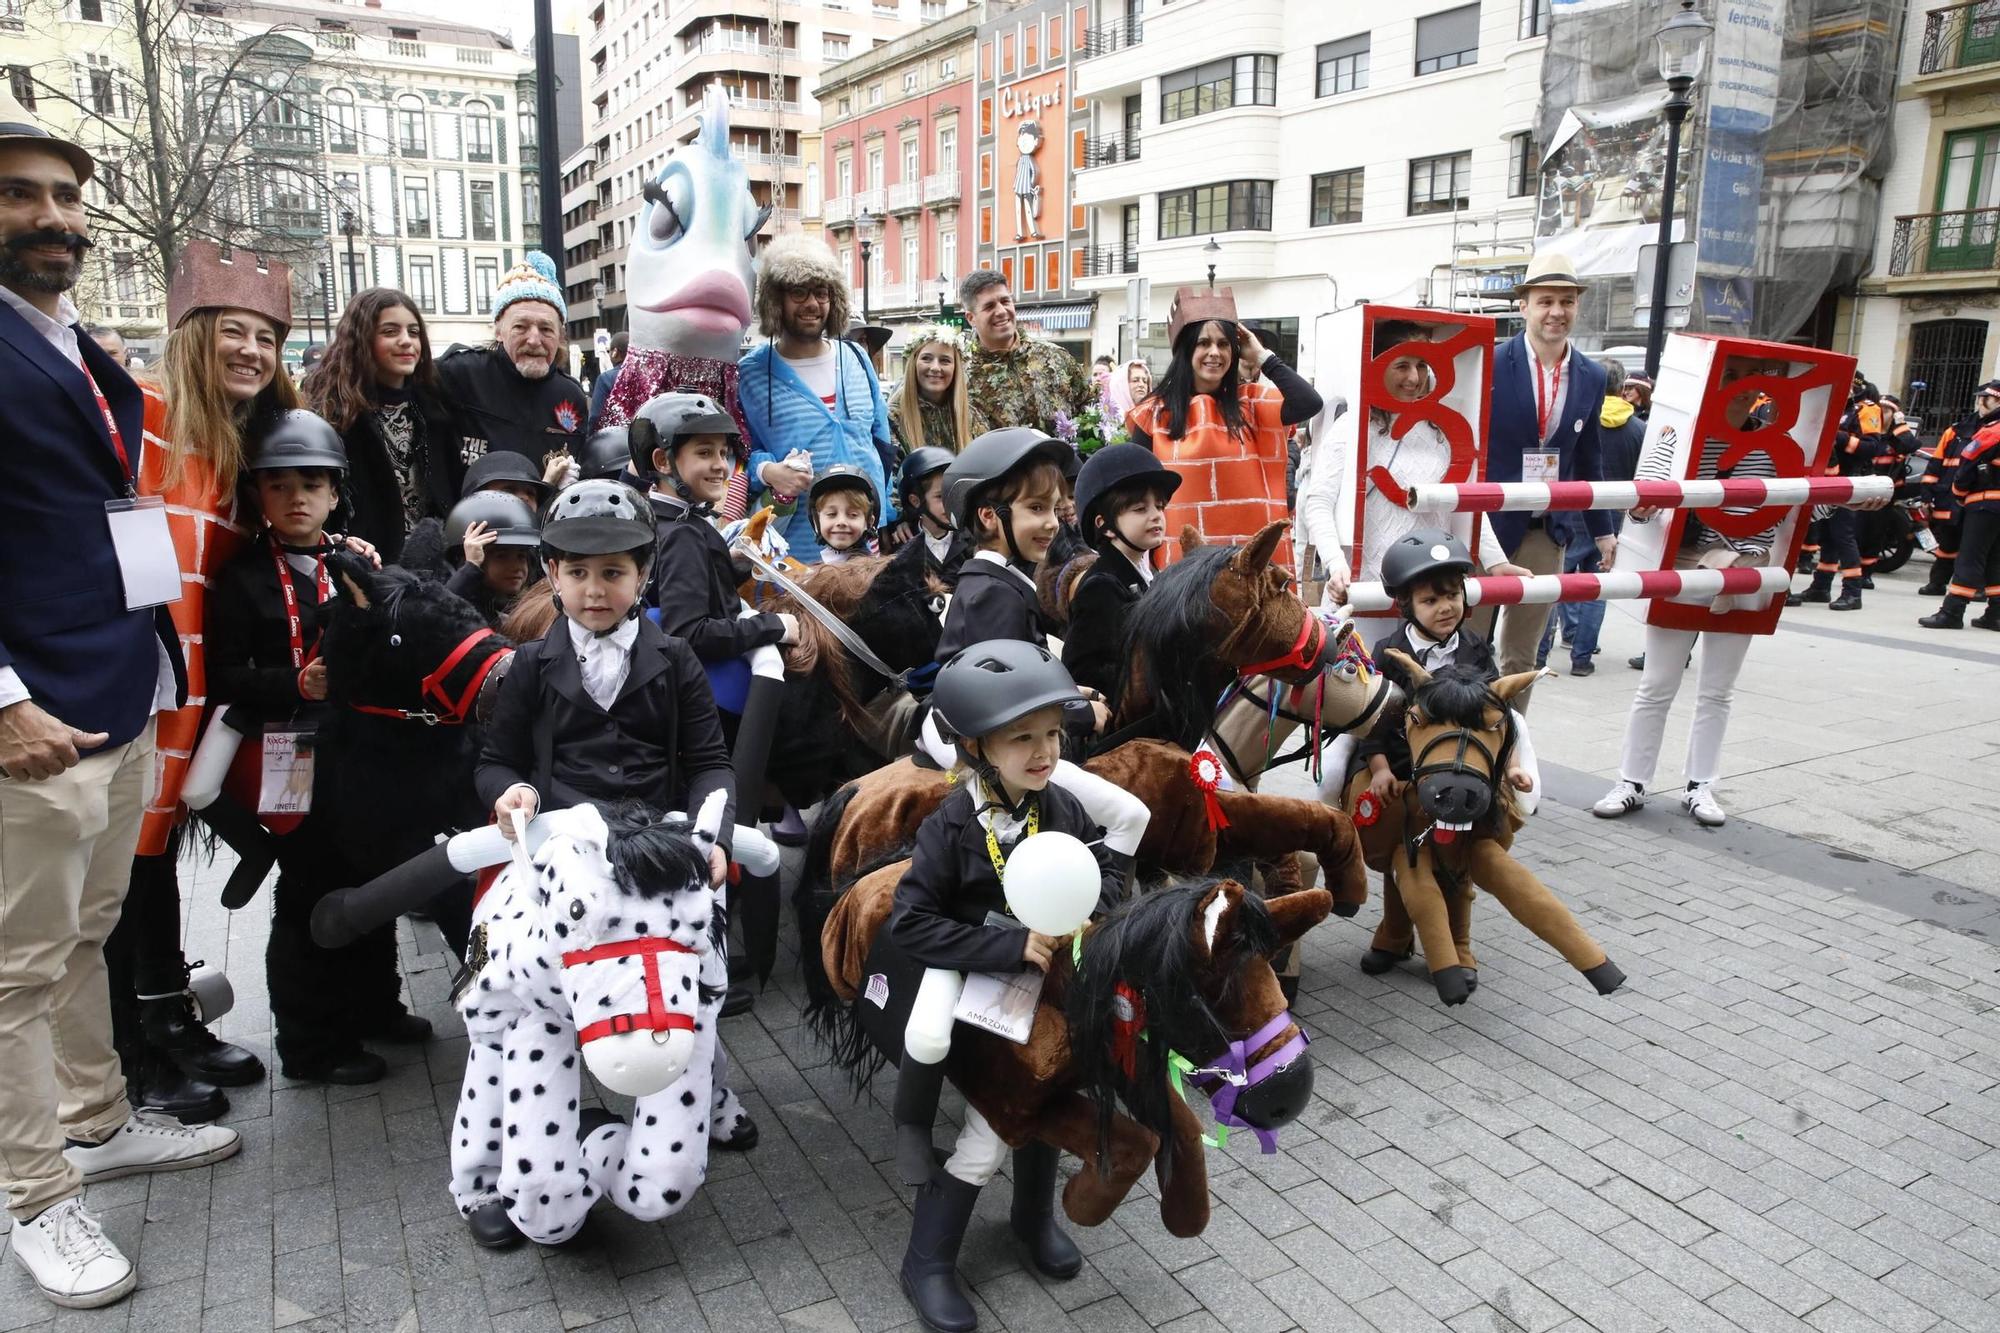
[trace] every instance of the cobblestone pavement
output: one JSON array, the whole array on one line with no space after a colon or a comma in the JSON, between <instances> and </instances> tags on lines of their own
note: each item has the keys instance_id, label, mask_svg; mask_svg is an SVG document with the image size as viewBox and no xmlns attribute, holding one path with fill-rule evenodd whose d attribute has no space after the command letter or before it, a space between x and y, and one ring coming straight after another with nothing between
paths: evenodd
<instances>
[{"instance_id":1,"label":"cobblestone pavement","mask_svg":"<svg viewBox=\"0 0 2000 1333\"><path fill-rule=\"evenodd\" d=\"M1027 1271L1005 1228L1006 1187L987 1191L963 1258L988 1330L1459 1330L1788 1330L1988 1333L2000 1325L2000 1043L1984 862L1939 854L1937 877L1906 867L1923 837L1887 820L1899 841L1849 850L1848 794L1826 802L1808 829L1758 815L1849 775L1979 832L1990 858L2000 801L1994 745L1957 727L1996 719L1991 666L1922 651L1940 646L2000 663L2000 645L1969 633L1904 644L1885 613L1881 626L1839 622L1848 640L1797 630L1754 652L1732 740L1731 827L1709 834L1660 804L1613 825L1584 812L1616 758L1589 749L1588 729L1615 736L1632 685L1636 630L1614 618L1598 678L1547 682L1534 714L1555 797L1521 841L1524 853L1633 979L1604 999L1488 901L1478 917L1482 985L1469 1006L1445 1011L1416 965L1376 979L1354 968L1374 909L1310 935L1301 1016L1312 1033L1318 1095L1268 1158L1242 1137L1211 1158L1215 1218L1201 1239L1173 1239L1160 1227L1148 1181L1106 1226L1074 1232L1088 1263L1073 1282L1045 1282ZM142 1271L136 1297L106 1312L52 1316L11 1260L0 1267L0 1329L453 1329L880 1330L915 1326L894 1277L909 1221L909 1193L891 1179L884 1105L854 1102L805 1032L788 966L751 1016L724 1025L736 1079L764 1134L754 1153L712 1157L710 1183L679 1218L648 1226L603 1209L569 1248L492 1254L474 1249L448 1201L443 1120L455 1098L463 1038L398 1052L388 1081L362 1090L271 1083L232 1093L243 1155L211 1169L102 1184L89 1200ZM224 918L209 870L191 895L190 955L225 962L240 996L226 1033L268 1053L260 913ZM1854 733L1784 714L1845 685L1933 720L1866 717L1873 766L1856 767ZM447 1033L457 1029L442 1001L448 962L427 925L403 940L415 1001ZM1891 772L1898 737L1927 737Z\"/></svg>"}]
</instances>

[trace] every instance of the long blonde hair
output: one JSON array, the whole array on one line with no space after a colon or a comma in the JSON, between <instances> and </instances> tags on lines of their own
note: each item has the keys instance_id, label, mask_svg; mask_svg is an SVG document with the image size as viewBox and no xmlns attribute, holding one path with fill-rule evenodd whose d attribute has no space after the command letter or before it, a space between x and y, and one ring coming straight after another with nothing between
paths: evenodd
<instances>
[{"instance_id":1,"label":"long blonde hair","mask_svg":"<svg viewBox=\"0 0 2000 1333\"><path fill-rule=\"evenodd\" d=\"M301 406L299 397L280 357L272 382L247 404L234 401L224 387L215 327L224 310L205 307L189 314L170 334L164 356L151 380L166 398L169 457L162 483L169 490L184 481L188 457L199 456L209 465L222 496L233 494L246 461L245 436L250 422L263 414Z\"/></svg>"},{"instance_id":2,"label":"long blonde hair","mask_svg":"<svg viewBox=\"0 0 2000 1333\"><path fill-rule=\"evenodd\" d=\"M906 346L903 378L896 408L907 443L912 450L930 445L946 447L956 454L971 442L966 380L967 358L964 336L960 331L942 326L927 326L916 331ZM949 347L954 354L954 375L946 403L957 439L947 444L926 440L923 422L923 399L917 381L917 355L932 342Z\"/></svg>"}]
</instances>

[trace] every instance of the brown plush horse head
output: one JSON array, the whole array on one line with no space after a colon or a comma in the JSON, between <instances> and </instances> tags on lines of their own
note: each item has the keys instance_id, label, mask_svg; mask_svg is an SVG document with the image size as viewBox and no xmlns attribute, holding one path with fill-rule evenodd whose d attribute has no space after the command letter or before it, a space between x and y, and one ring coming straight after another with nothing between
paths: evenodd
<instances>
[{"instance_id":1,"label":"brown plush horse head","mask_svg":"<svg viewBox=\"0 0 2000 1333\"><path fill-rule=\"evenodd\" d=\"M1510 790L1502 779L1514 741L1510 700L1537 679L1538 671L1518 673L1489 683L1473 668L1450 665L1433 675L1400 649L1389 648L1411 679L1413 690L1404 719L1418 801L1435 823L1435 836L1445 842L1472 830L1475 823L1491 813L1497 816L1513 809Z\"/></svg>"}]
</instances>

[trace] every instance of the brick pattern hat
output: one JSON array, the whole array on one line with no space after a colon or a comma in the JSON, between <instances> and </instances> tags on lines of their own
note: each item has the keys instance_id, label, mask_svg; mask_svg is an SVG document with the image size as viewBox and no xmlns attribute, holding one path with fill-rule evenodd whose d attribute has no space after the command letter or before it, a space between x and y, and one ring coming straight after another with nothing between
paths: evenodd
<instances>
[{"instance_id":1,"label":"brick pattern hat","mask_svg":"<svg viewBox=\"0 0 2000 1333\"><path fill-rule=\"evenodd\" d=\"M1181 333L1188 325L1217 320L1235 324L1240 322L1231 287L1203 289L1182 286L1177 291L1170 310L1169 323L1169 346L1177 344Z\"/></svg>"},{"instance_id":2,"label":"brick pattern hat","mask_svg":"<svg viewBox=\"0 0 2000 1333\"><path fill-rule=\"evenodd\" d=\"M28 143L53 151L69 161L76 173L79 184L89 181L94 173L96 164L91 154L79 145L54 135L39 123L14 95L10 87L0 87L0 143Z\"/></svg>"},{"instance_id":3,"label":"brick pattern hat","mask_svg":"<svg viewBox=\"0 0 2000 1333\"><path fill-rule=\"evenodd\" d=\"M168 293L168 320L170 328L178 328L192 313L207 309L243 309L262 316L277 326L281 340L290 332L292 300L289 265L244 250L226 251L212 241L193 241L185 246L173 272Z\"/></svg>"}]
</instances>

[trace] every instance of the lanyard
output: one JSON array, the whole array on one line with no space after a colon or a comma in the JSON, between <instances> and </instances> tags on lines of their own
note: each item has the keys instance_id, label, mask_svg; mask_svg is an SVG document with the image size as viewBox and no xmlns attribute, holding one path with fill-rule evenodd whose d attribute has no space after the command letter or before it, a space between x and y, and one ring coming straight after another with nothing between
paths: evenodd
<instances>
[{"instance_id":1,"label":"lanyard","mask_svg":"<svg viewBox=\"0 0 2000 1333\"><path fill-rule=\"evenodd\" d=\"M983 821L987 849L997 874L1004 876L1005 868L1005 858L1000 849L993 827L992 817L990 813ZM1030 798L1024 836L1034 836L1039 830L1039 799Z\"/></svg>"},{"instance_id":2,"label":"lanyard","mask_svg":"<svg viewBox=\"0 0 2000 1333\"><path fill-rule=\"evenodd\" d=\"M132 486L132 470L130 460L122 440L122 434L107 399L87 368L83 368L84 375L103 417L111 442L127 480L128 493Z\"/></svg>"},{"instance_id":3,"label":"lanyard","mask_svg":"<svg viewBox=\"0 0 2000 1333\"><path fill-rule=\"evenodd\" d=\"M304 647L301 615L292 576L293 572L279 543L273 538L272 551L280 589L285 604L292 665L295 670L302 669L313 658L317 657L319 645L317 638L310 652ZM319 605L323 607L329 603L333 594L331 579L327 571L323 553L316 556L316 580L319 596Z\"/></svg>"},{"instance_id":4,"label":"lanyard","mask_svg":"<svg viewBox=\"0 0 2000 1333\"><path fill-rule=\"evenodd\" d=\"M1536 358L1534 362L1538 432L1538 442L1547 442L1550 434L1549 420L1560 401L1561 393L1562 362L1558 362L1554 370L1551 383L1545 386L1541 363Z\"/></svg>"}]
</instances>

